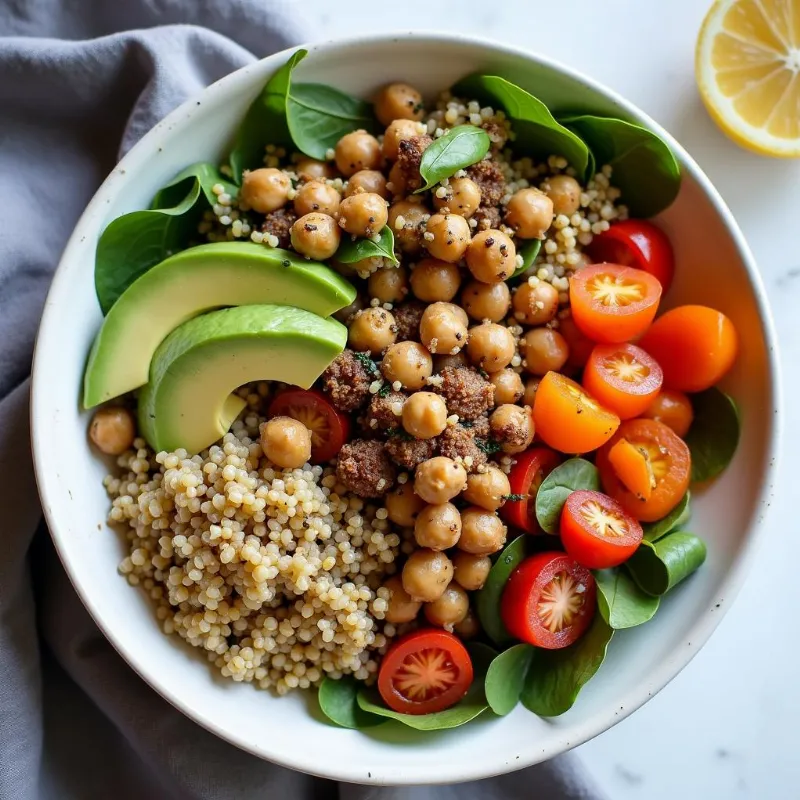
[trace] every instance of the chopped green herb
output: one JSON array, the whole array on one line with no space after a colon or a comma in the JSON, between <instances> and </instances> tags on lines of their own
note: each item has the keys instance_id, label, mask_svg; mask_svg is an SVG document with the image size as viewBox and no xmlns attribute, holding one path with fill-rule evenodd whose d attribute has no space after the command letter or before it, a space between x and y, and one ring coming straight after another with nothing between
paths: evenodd
<instances>
[{"instance_id":1,"label":"chopped green herb","mask_svg":"<svg viewBox=\"0 0 800 800\"><path fill-rule=\"evenodd\" d=\"M511 493L503 495L502 494L502 498L506 500L518 502L527 499L527 495L516 493Z\"/></svg>"},{"instance_id":2,"label":"chopped green herb","mask_svg":"<svg viewBox=\"0 0 800 800\"><path fill-rule=\"evenodd\" d=\"M383 398L387 396L392 390L390 384L385 383L379 388L378 395Z\"/></svg>"},{"instance_id":3,"label":"chopped green herb","mask_svg":"<svg viewBox=\"0 0 800 800\"><path fill-rule=\"evenodd\" d=\"M353 354L355 357L369 373L376 375L379 374L378 367L367 352L357 352Z\"/></svg>"},{"instance_id":4,"label":"chopped green herb","mask_svg":"<svg viewBox=\"0 0 800 800\"><path fill-rule=\"evenodd\" d=\"M478 448L487 455L492 455L500 450L500 444L492 439L484 439L477 437L475 439L475 443Z\"/></svg>"}]
</instances>

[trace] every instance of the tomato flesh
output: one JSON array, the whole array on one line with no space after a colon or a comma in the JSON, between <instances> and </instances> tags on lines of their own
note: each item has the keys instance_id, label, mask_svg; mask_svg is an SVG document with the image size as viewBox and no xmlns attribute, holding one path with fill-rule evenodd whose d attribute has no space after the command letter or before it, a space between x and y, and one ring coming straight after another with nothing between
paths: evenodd
<instances>
[{"instance_id":1,"label":"tomato flesh","mask_svg":"<svg viewBox=\"0 0 800 800\"><path fill-rule=\"evenodd\" d=\"M529 533L540 533L541 529L537 521L535 511L535 497L544 479L561 461L559 455L549 448L535 447L519 455L508 476L511 493L524 496L523 500L509 500L501 507L500 515L509 524Z\"/></svg>"},{"instance_id":2,"label":"tomato flesh","mask_svg":"<svg viewBox=\"0 0 800 800\"><path fill-rule=\"evenodd\" d=\"M383 700L389 708L400 713L420 715L438 712L450 707L462 699L472 684L473 670L471 659L462 642L454 635L443 630L422 629L409 633L395 641L382 660L378 677L378 690Z\"/></svg>"},{"instance_id":3,"label":"tomato flesh","mask_svg":"<svg viewBox=\"0 0 800 800\"><path fill-rule=\"evenodd\" d=\"M627 513L619 503L598 491L572 491L565 504L560 521L560 533L562 542L568 554L580 564L590 569L600 569L614 567L624 562L635 552L642 540L643 534L641 525Z\"/></svg>"},{"instance_id":4,"label":"tomato flesh","mask_svg":"<svg viewBox=\"0 0 800 800\"><path fill-rule=\"evenodd\" d=\"M590 571L567 554L551 551L537 554L523 561L509 578L501 599L501 616L506 627L513 636L532 645L548 649L564 648L575 642L588 628L596 610L596 583Z\"/></svg>"}]
</instances>

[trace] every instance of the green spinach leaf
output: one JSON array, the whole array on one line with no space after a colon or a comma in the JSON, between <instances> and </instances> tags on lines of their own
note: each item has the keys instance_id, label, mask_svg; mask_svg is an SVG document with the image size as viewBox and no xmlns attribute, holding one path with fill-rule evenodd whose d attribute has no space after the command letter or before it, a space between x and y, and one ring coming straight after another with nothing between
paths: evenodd
<instances>
[{"instance_id":1,"label":"green spinach leaf","mask_svg":"<svg viewBox=\"0 0 800 800\"><path fill-rule=\"evenodd\" d=\"M535 656L535 648L528 644L523 643L515 645L496 656L490 664L486 677L485 691L488 704L494 713L502 716L511 712L517 704L524 686L529 668Z\"/></svg>"},{"instance_id":2,"label":"green spinach leaf","mask_svg":"<svg viewBox=\"0 0 800 800\"><path fill-rule=\"evenodd\" d=\"M658 609L660 602L659 598L644 593L632 579L628 573L618 568L594 571L598 592L597 599L599 612L611 628L617 630L635 627L652 619Z\"/></svg>"},{"instance_id":3,"label":"green spinach leaf","mask_svg":"<svg viewBox=\"0 0 800 800\"><path fill-rule=\"evenodd\" d=\"M380 232L380 242L375 242L370 239L352 239L348 236L344 237L334 257L336 261L346 264L355 263L364 259L374 257L381 257L389 259L395 265L400 264L394 252L394 235L391 227L387 225Z\"/></svg>"},{"instance_id":4,"label":"green spinach leaf","mask_svg":"<svg viewBox=\"0 0 800 800\"><path fill-rule=\"evenodd\" d=\"M644 542L627 562L626 566L637 585L646 593L655 596L663 595L698 569L705 561L707 550L705 543L696 535L683 531L675 531L653 543Z\"/></svg>"},{"instance_id":5,"label":"green spinach leaf","mask_svg":"<svg viewBox=\"0 0 800 800\"><path fill-rule=\"evenodd\" d=\"M542 240L534 239L525 242L517 253L522 256L523 264L517 269L514 272L508 280L510 280L518 277L532 266L542 246Z\"/></svg>"},{"instance_id":6,"label":"green spinach leaf","mask_svg":"<svg viewBox=\"0 0 800 800\"><path fill-rule=\"evenodd\" d=\"M688 490L685 495L674 509L666 516L660 520L650 523L646 523L642 525L645 540L651 542L655 542L667 534L686 524L689 520L691 516L690 501L690 493Z\"/></svg>"},{"instance_id":7,"label":"green spinach leaf","mask_svg":"<svg viewBox=\"0 0 800 800\"><path fill-rule=\"evenodd\" d=\"M467 124L452 128L439 138L433 141L423 153L419 168L420 174L425 181L424 185L414 193L419 193L429 189L442 180L451 177L456 172L481 161L489 149L491 143L488 134L482 128Z\"/></svg>"},{"instance_id":8,"label":"green spinach leaf","mask_svg":"<svg viewBox=\"0 0 800 800\"><path fill-rule=\"evenodd\" d=\"M692 462L691 479L695 482L707 481L721 474L731 462L737 448L740 436L740 423L738 410L733 399L715 387L695 395L691 397L694 413L694 419L686 438L686 442L690 449Z\"/></svg>"},{"instance_id":9,"label":"green spinach leaf","mask_svg":"<svg viewBox=\"0 0 800 800\"><path fill-rule=\"evenodd\" d=\"M357 695L363 684L349 675L336 680L326 677L320 686L318 692L318 701L323 714L336 725L347 728L358 729L375 726L384 723L385 719L364 711L357 703Z\"/></svg>"},{"instance_id":10,"label":"green spinach leaf","mask_svg":"<svg viewBox=\"0 0 800 800\"><path fill-rule=\"evenodd\" d=\"M535 506L537 520L544 531L553 534L558 534L561 513L568 496L575 490L600 490L599 473L594 465L582 458L573 458L556 467L543 481L537 492Z\"/></svg>"}]
</instances>

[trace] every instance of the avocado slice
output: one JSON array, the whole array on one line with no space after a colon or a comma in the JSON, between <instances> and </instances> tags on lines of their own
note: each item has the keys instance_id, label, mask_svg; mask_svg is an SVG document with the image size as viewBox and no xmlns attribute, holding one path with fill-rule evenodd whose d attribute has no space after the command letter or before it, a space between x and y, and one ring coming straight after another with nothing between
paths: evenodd
<instances>
[{"instance_id":1,"label":"avocado slice","mask_svg":"<svg viewBox=\"0 0 800 800\"><path fill-rule=\"evenodd\" d=\"M344 348L347 338L347 328L333 319L325 319L302 309L275 305L249 305L214 311L187 321L170 333L157 349L150 368L150 380L140 393L138 411L140 432L156 451L184 448L191 454L198 453L222 437L247 403L233 391L240 386L254 380L274 380L308 388Z\"/></svg>"},{"instance_id":2,"label":"avocado slice","mask_svg":"<svg viewBox=\"0 0 800 800\"><path fill-rule=\"evenodd\" d=\"M84 378L84 408L90 408L147 383L151 359L158 346L171 331L188 320L214 308L268 303L299 307L324 318L354 302L356 291L350 283L324 264L307 260L291 252L247 242L227 242L202 245L188 249L166 259L138 278L115 302L105 319L92 347Z\"/></svg>"}]
</instances>

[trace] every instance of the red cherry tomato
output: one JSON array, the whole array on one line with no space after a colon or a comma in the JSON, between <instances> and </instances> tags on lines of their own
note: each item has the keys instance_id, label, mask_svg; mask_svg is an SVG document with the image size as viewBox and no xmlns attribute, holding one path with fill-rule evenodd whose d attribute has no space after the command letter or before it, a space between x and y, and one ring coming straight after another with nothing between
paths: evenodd
<instances>
[{"instance_id":1,"label":"red cherry tomato","mask_svg":"<svg viewBox=\"0 0 800 800\"><path fill-rule=\"evenodd\" d=\"M672 246L666 234L654 224L644 220L630 219L611 224L609 230L594 236L586 251L590 259L596 263L606 262L628 266L648 272L658 280L665 294L669 290L674 274L675 264Z\"/></svg>"},{"instance_id":2,"label":"red cherry tomato","mask_svg":"<svg viewBox=\"0 0 800 800\"><path fill-rule=\"evenodd\" d=\"M341 448L349 440L350 420L348 416L338 411L321 392L314 390L305 390L297 388L289 388L276 395L268 410L268 417L287 416L302 422L310 431L312 442L311 462L324 463L335 457Z\"/></svg>"},{"instance_id":3,"label":"red cherry tomato","mask_svg":"<svg viewBox=\"0 0 800 800\"><path fill-rule=\"evenodd\" d=\"M511 493L517 495L525 495L523 500L509 500L502 506L500 514L507 523L529 533L541 533L535 514L535 498L542 481L561 462L560 455L546 447L535 447L520 454L508 475Z\"/></svg>"},{"instance_id":4,"label":"red cherry tomato","mask_svg":"<svg viewBox=\"0 0 800 800\"><path fill-rule=\"evenodd\" d=\"M562 543L568 554L586 568L599 569L614 567L624 562L635 552L642 540L643 534L641 525L626 512L621 505L606 495L596 491L578 490L569 495L563 509L560 521L560 532Z\"/></svg>"},{"instance_id":5,"label":"red cherry tomato","mask_svg":"<svg viewBox=\"0 0 800 800\"><path fill-rule=\"evenodd\" d=\"M501 616L506 627L513 636L532 645L548 649L564 648L576 641L587 629L594 615L596 606L596 584L591 572L568 555L561 552L549 551L532 556L521 563L509 578L501 599Z\"/></svg>"},{"instance_id":6,"label":"red cherry tomato","mask_svg":"<svg viewBox=\"0 0 800 800\"><path fill-rule=\"evenodd\" d=\"M470 657L462 642L454 635L443 630L421 629L408 634L395 641L382 660L378 677L378 690L384 702L394 711L407 714L422 715L441 711L455 704L466 694L473 680L473 669Z\"/></svg>"}]
</instances>

